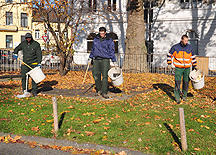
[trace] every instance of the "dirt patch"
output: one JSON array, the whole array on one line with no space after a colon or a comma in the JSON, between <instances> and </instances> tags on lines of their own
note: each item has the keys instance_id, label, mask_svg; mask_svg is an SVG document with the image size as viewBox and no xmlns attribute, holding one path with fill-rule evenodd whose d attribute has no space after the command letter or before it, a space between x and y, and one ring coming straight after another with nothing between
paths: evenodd
<instances>
[{"instance_id":1,"label":"dirt patch","mask_svg":"<svg viewBox=\"0 0 216 155\"><path fill-rule=\"evenodd\" d=\"M95 99L105 100L102 96L95 96L95 94L94 85L92 85L88 87L85 87L85 89L60 89L49 87L45 87L39 88L39 93L49 95L65 96L70 97L85 97ZM150 89L136 92L126 93L117 88L111 88L110 90L109 88L108 94L110 98L106 100L125 100L130 98L136 95L141 93L145 93L149 91L151 91L154 89Z\"/></svg>"}]
</instances>

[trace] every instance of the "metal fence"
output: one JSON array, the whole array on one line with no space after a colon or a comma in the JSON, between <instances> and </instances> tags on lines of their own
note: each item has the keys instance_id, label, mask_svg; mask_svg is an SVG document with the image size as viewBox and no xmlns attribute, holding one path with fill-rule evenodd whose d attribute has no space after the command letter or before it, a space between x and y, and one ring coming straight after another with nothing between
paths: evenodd
<instances>
[{"instance_id":1,"label":"metal fence","mask_svg":"<svg viewBox=\"0 0 216 155\"><path fill-rule=\"evenodd\" d=\"M122 68L123 72L134 73L141 73L145 72L152 73L158 73L171 74L172 72L173 71L167 69L167 55L165 54L116 54L116 58L119 66ZM21 62L12 58L12 54L10 51L6 51L0 50L1 57L0 62L0 71L13 71L20 70ZM75 70L77 71L82 70L86 70L87 66L87 61L89 54L90 53L75 53L75 55L73 58L69 58L67 59L66 68L69 70ZM197 57L198 64L198 68L204 72L206 77L207 76L216 76L216 57ZM59 69L61 64L57 61L49 61L49 63L45 63L42 65L42 69ZM89 68L90 71L92 68L92 64ZM111 64L112 66L112 61Z\"/></svg>"}]
</instances>

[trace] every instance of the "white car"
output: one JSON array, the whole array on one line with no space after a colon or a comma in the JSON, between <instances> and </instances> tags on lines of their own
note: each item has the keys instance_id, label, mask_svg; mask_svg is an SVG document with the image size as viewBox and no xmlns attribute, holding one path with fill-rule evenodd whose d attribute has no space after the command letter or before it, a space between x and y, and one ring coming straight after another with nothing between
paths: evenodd
<instances>
[{"instance_id":1,"label":"white car","mask_svg":"<svg viewBox=\"0 0 216 155\"><path fill-rule=\"evenodd\" d=\"M42 57L42 61L41 64L43 65L58 64L60 63L60 57L58 56L53 52L49 53L51 54L45 55Z\"/></svg>"}]
</instances>

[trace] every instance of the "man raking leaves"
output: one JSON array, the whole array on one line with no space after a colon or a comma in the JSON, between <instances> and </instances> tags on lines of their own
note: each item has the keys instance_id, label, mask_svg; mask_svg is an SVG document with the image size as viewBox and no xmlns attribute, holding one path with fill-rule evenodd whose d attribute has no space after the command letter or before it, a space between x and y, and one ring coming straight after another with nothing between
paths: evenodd
<instances>
[{"instance_id":1,"label":"man raking leaves","mask_svg":"<svg viewBox=\"0 0 216 155\"><path fill-rule=\"evenodd\" d=\"M182 76L183 76L182 93L182 97L183 101L186 101L188 91L189 81L190 68L192 64L193 68L197 70L197 64L193 50L193 49L188 43L188 37L187 35L183 35L181 38L181 42L173 46L172 47L169 52L167 56L167 60L168 68L172 69L171 68L172 60L173 57L173 63L175 67L175 84L174 93L177 104L180 104L181 100L180 99L181 91L180 87L181 81Z\"/></svg>"}]
</instances>

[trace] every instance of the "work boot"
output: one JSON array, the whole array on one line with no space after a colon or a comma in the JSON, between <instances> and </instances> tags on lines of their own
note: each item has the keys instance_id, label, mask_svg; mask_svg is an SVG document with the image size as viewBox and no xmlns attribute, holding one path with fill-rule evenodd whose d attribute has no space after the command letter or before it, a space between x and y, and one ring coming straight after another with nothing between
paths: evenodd
<instances>
[{"instance_id":1,"label":"work boot","mask_svg":"<svg viewBox=\"0 0 216 155\"><path fill-rule=\"evenodd\" d=\"M100 96L102 93L100 90L96 92L95 95L96 96Z\"/></svg>"},{"instance_id":2,"label":"work boot","mask_svg":"<svg viewBox=\"0 0 216 155\"><path fill-rule=\"evenodd\" d=\"M102 96L103 98L108 99L110 97L106 94L102 94Z\"/></svg>"},{"instance_id":3,"label":"work boot","mask_svg":"<svg viewBox=\"0 0 216 155\"><path fill-rule=\"evenodd\" d=\"M36 97L38 96L37 93L33 93L33 96Z\"/></svg>"},{"instance_id":4,"label":"work boot","mask_svg":"<svg viewBox=\"0 0 216 155\"><path fill-rule=\"evenodd\" d=\"M183 101L186 101L186 98L183 98Z\"/></svg>"},{"instance_id":5,"label":"work boot","mask_svg":"<svg viewBox=\"0 0 216 155\"><path fill-rule=\"evenodd\" d=\"M180 101L176 101L177 104L180 104L182 102Z\"/></svg>"}]
</instances>

